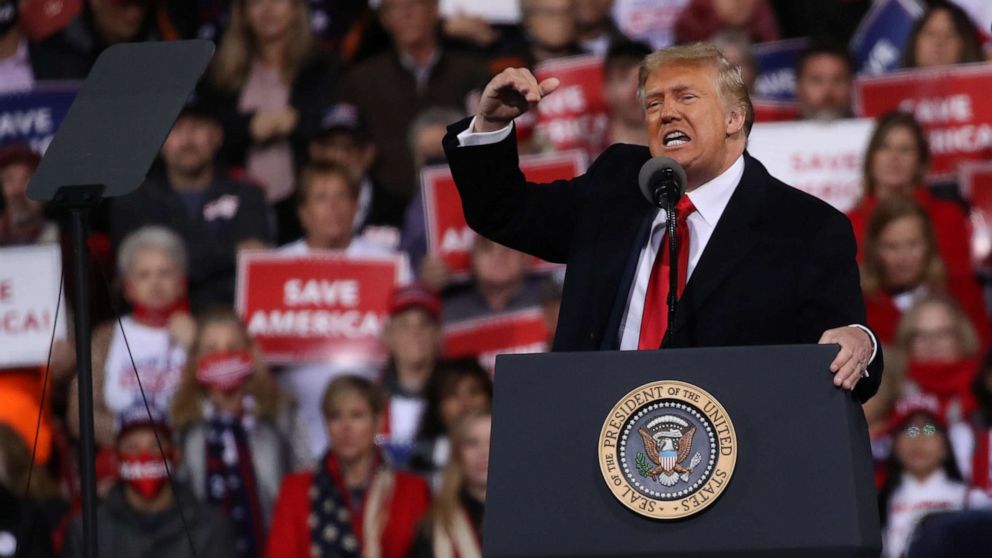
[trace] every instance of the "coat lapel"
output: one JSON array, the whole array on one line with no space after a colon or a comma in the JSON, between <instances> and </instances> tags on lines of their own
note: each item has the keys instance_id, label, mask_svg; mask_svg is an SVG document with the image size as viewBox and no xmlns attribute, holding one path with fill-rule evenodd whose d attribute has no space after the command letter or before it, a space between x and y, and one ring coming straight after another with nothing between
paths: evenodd
<instances>
[{"instance_id":1,"label":"coat lapel","mask_svg":"<svg viewBox=\"0 0 992 558\"><path fill-rule=\"evenodd\" d=\"M767 171L755 160L745 153L745 170L740 183L733 194L703 252L684 291L676 316L673 332L677 335L680 329L685 326L688 317L699 311L723 281L727 279L738 264L746 258L760 240L758 225L762 218L768 178Z\"/></svg>"},{"instance_id":2,"label":"coat lapel","mask_svg":"<svg viewBox=\"0 0 992 558\"><path fill-rule=\"evenodd\" d=\"M599 320L606 319L606 327L598 348L602 350L614 350L619 348L619 330L629 291L632 286L641 247L646 243L651 224L657 212L641 196L634 186L637 197L625 196L612 203L606 205L601 223L601 233L598 237L594 261L598 267L595 273L596 281L593 292L604 293L604 298L598 301L599 307L596 315Z\"/></svg>"}]
</instances>

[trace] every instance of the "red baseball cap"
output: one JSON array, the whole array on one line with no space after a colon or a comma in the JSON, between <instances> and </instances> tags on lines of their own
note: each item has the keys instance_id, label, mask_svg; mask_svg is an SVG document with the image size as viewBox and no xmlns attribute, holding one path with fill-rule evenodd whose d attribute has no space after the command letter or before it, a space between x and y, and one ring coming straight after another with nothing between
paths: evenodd
<instances>
[{"instance_id":1,"label":"red baseball cap","mask_svg":"<svg viewBox=\"0 0 992 558\"><path fill-rule=\"evenodd\" d=\"M201 357L197 363L196 379L207 387L226 391L240 386L252 375L254 368L254 362L251 354L246 351L231 351L227 352L215 353Z\"/></svg>"},{"instance_id":2,"label":"red baseball cap","mask_svg":"<svg viewBox=\"0 0 992 558\"><path fill-rule=\"evenodd\" d=\"M923 392L905 397L897 402L889 419L889 432L893 433L904 426L914 417L918 415L925 415L933 421L935 425L946 431L947 426L943 414L943 409L939 400L934 396Z\"/></svg>"},{"instance_id":3,"label":"red baseball cap","mask_svg":"<svg viewBox=\"0 0 992 558\"><path fill-rule=\"evenodd\" d=\"M398 288L394 292L389 307L389 315L393 316L411 308L416 308L424 310L436 321L440 321L441 315L441 301L435 291L422 283L416 282L409 285Z\"/></svg>"},{"instance_id":4,"label":"red baseball cap","mask_svg":"<svg viewBox=\"0 0 992 558\"><path fill-rule=\"evenodd\" d=\"M33 169L37 168L42 157L25 144L21 143L13 143L0 147L0 169L15 163L21 163L29 165Z\"/></svg>"}]
</instances>

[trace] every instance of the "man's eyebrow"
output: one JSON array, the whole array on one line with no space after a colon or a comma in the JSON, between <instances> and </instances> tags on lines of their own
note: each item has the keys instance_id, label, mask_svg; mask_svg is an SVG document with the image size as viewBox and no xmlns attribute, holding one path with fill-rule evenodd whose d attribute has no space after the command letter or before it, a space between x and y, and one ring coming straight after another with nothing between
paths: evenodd
<instances>
[{"instance_id":1,"label":"man's eyebrow","mask_svg":"<svg viewBox=\"0 0 992 558\"><path fill-rule=\"evenodd\" d=\"M663 88L657 87L649 89L645 91L645 97L656 96L661 95L667 92L676 93L682 92L686 90L693 89L693 86L683 83L676 83L676 84Z\"/></svg>"}]
</instances>

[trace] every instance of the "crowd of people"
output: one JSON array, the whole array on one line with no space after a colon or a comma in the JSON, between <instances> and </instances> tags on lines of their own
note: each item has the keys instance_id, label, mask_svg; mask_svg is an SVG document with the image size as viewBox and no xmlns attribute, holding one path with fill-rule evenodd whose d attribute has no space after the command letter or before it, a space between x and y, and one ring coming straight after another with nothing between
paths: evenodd
<instances>
[{"instance_id":1,"label":"crowd of people","mask_svg":"<svg viewBox=\"0 0 992 558\"><path fill-rule=\"evenodd\" d=\"M536 273L530 257L480 237L473 243L467 280L428 246L420 170L445 162L441 142L448 125L472 114L486 81L502 70L585 53L602 57L607 143L648 143L638 92L638 64L656 46L625 35L612 16L616 0L520 0L519 21L494 23L462 11L442 16L438 0L329 1L325 0L81 0L39 17L46 0L0 0L0 94L28 90L51 80L80 80L103 50L116 43L201 37L217 43L216 57L172 128L146 181L133 193L107 202L93 214L93 293L75 293L66 280L69 309L80 296L94 300L93 368L101 556L204 556L250 558L267 556L480 557L494 379L488 362L444 354L443 331L451 324L528 309L540 310L554 332L562 273ZM875 458L885 556L896 558L940 524L924 515L992 506L992 326L982 277L972 257L968 200L955 183L927 183L931 154L925 129L910 112L892 112L877 119L864 156L862 196L849 215L857 242L868 325L886 349L882 388L864 407ZM234 306L238 254L248 250L272 250L290 256L334 250L346 257L399 256L399 279L381 333L385 364L324 361L271 365ZM72 341L55 342L49 365L0 371L0 532L15 536L17 556L81 556L78 387ZM687 0L667 31L675 42L712 41L736 63L752 88L758 73L752 45L788 37L811 37L795 68L798 118L823 122L854 117L853 84L858 72L847 45L871 1L810 2ZM988 34L969 14L972 2L929 1L902 49L904 69L985 62ZM0 247L65 243L56 212L27 198L26 187L41 157L26 144L0 145ZM549 143L520 136L523 154L547 153Z\"/></svg>"}]
</instances>

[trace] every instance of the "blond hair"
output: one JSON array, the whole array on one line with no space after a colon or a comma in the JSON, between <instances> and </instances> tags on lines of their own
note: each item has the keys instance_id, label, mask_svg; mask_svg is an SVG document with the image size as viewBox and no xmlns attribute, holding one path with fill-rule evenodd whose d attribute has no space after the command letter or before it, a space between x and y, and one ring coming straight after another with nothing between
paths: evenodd
<instances>
[{"instance_id":1,"label":"blond hair","mask_svg":"<svg viewBox=\"0 0 992 558\"><path fill-rule=\"evenodd\" d=\"M950 315L953 326L955 339L962 356L971 357L978 355L981 347L978 335L970 320L956 300L945 294L929 294L916 302L904 313L898 324L895 335L894 344L896 348L904 351L908 354L910 345L915 334L915 326L919 321L919 315L926 306L934 305L943 307Z\"/></svg>"},{"instance_id":2,"label":"blond hair","mask_svg":"<svg viewBox=\"0 0 992 558\"><path fill-rule=\"evenodd\" d=\"M230 10L230 22L219 47L211 73L213 83L220 89L233 94L243 87L248 77L252 62L259 50L258 40L248 24L246 10L246 0L234 0ZM313 42L307 0L293 0L296 10L296 16L289 29L286 48L283 59L282 71L285 81L291 82L310 54Z\"/></svg>"},{"instance_id":3,"label":"blond hair","mask_svg":"<svg viewBox=\"0 0 992 558\"><path fill-rule=\"evenodd\" d=\"M664 66L676 64L709 65L716 71L718 92L726 104L741 109L744 114L744 126L745 138L749 135L755 119L754 109L740 67L729 60L715 44L698 42L692 44L673 46L652 53L645 57L639 68L639 96L643 101L645 94L644 88L648 78Z\"/></svg>"},{"instance_id":4,"label":"blond hair","mask_svg":"<svg viewBox=\"0 0 992 558\"><path fill-rule=\"evenodd\" d=\"M257 346L253 342L240 317L232 309L221 307L207 310L197 320L196 338L189 352L183 369L180 383L172 402L172 425L177 432L182 432L204 418L203 411L203 402L207 396L206 388L196 378L197 362L202 355L201 339L206 328L215 325L227 325L237 328L253 358L253 372L247 383L247 391L254 399L254 416L275 422L282 406L290 404L288 400L278 388Z\"/></svg>"},{"instance_id":5,"label":"blond hair","mask_svg":"<svg viewBox=\"0 0 992 558\"><path fill-rule=\"evenodd\" d=\"M443 472L441 485L428 513L426 525L432 527L438 526L450 530L461 507L460 496L466 481L465 465L461 461L461 452L468 436L469 431L472 425L481 420L491 419L490 412L473 412L464 417L452 430L450 441L450 457Z\"/></svg>"}]
</instances>

